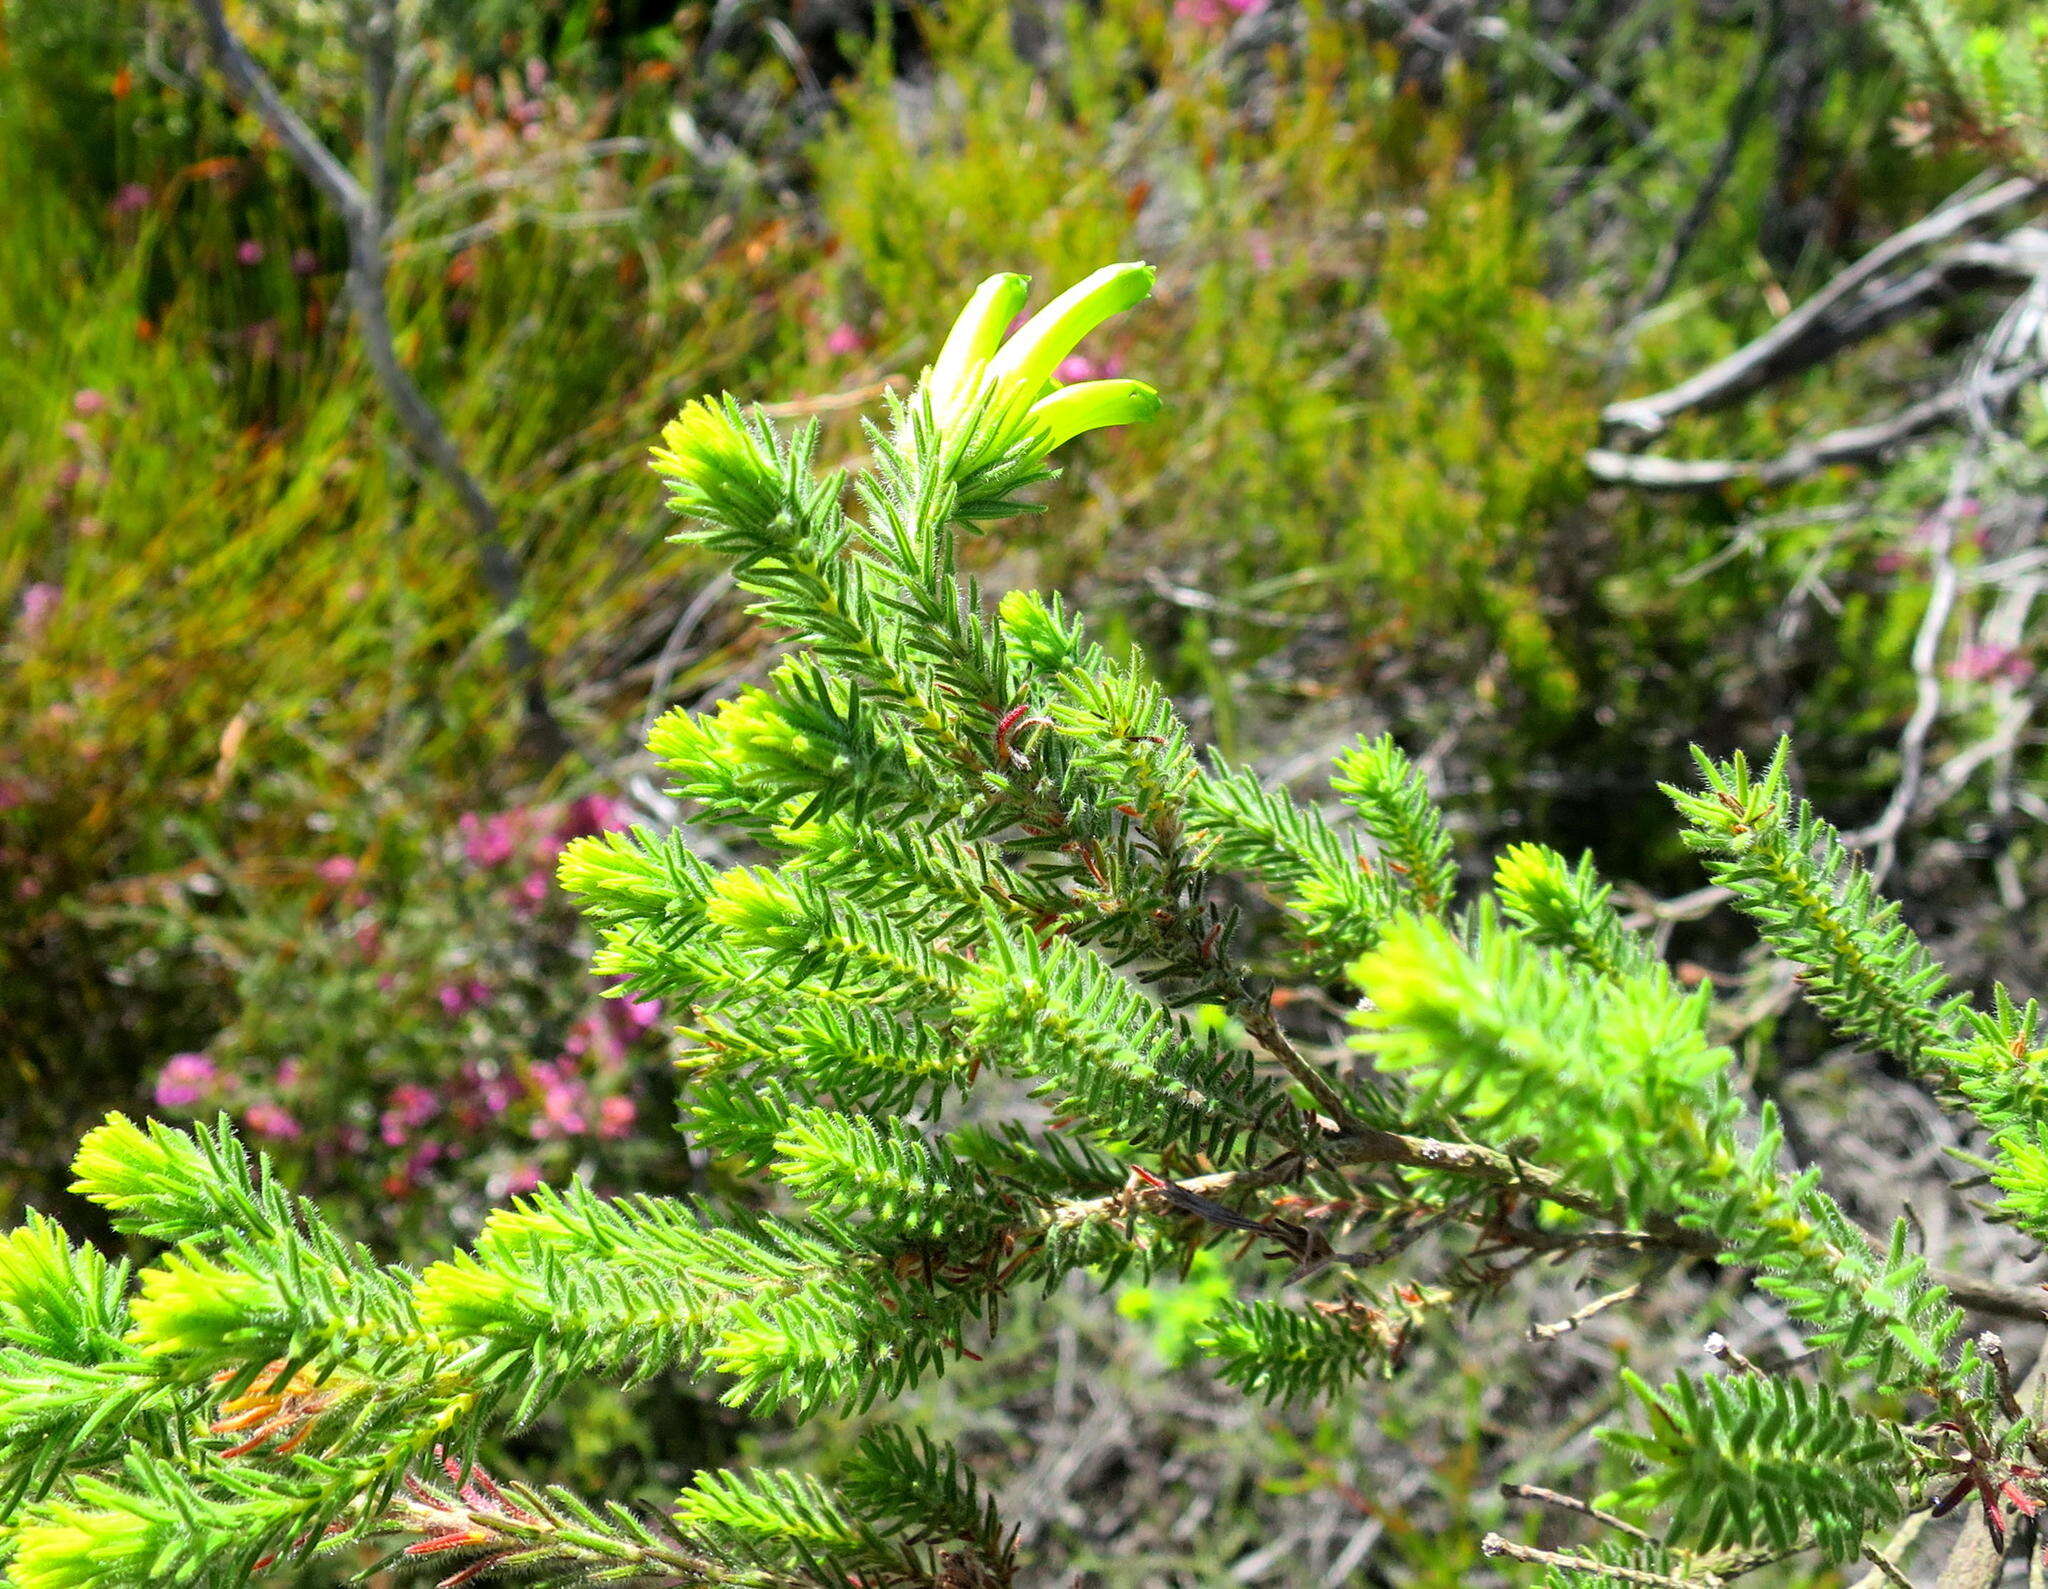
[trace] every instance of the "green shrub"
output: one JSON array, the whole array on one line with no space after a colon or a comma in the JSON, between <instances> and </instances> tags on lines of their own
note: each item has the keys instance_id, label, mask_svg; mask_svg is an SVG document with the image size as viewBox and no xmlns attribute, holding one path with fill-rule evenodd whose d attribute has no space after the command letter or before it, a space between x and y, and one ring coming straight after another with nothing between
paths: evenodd
<instances>
[{"instance_id":1,"label":"green shrub","mask_svg":"<svg viewBox=\"0 0 2048 1589\"><path fill-rule=\"evenodd\" d=\"M1607 1434L1635 1473L1579 1516L1619 1507L1637 1538L1562 1556L1489 1535L1485 1551L1602 1577L1650 1560L1665 1580L1713 1582L1780 1555L1856 1556L1934 1485L2027 1511L2048 1499L1995 1337L1964 1338L1961 1298L2027 1318L2038 1305L1932 1269L1904 1219L1877 1240L1786 1154L1776 1107L1752 1104L1706 987L1690 989L1619 922L1591 869L1524 845L1469 905L1452 898L1443 823L1408 760L1385 741L1361 743L1340 776L1358 821L1341 824L1199 759L1143 662L1112 660L1061 603L1016 591L992 605L958 563L957 529L1016 512L1066 433L1149 407L1136 383L1051 380L1084 332L1151 286L1148 268L1101 270L1004 341L1015 281L988 283L855 477L818 470L816 426L787 431L728 400L689 406L654 455L693 543L717 556L794 651L768 690L656 729L653 747L703 818L772 863L713 869L682 829L593 833L569 845L560 872L602 933L596 968L691 1015L700 1052L687 1117L697 1138L762 1185L760 1199L605 1198L580 1178L495 1209L472 1245L420 1270L377 1262L220 1125L186 1132L112 1115L80 1147L76 1183L125 1233L167 1249L132 1276L38 1217L0 1241L0 1448L7 1571L25 1589L227 1580L377 1536L468 1573L533 1571L643 1582L1008 1584L1020 1569L1014 1540L960 1458L924 1437L876 1429L825 1479L784 1469L702 1471L663 1517L493 1480L475 1464L483 1442L532 1420L577 1382L693 1373L755 1411L867 1410L966 1357L1014 1290L1184 1270L1196 1254L1250 1238L1262 1256L1223 1268L1236 1294L1195 1342L1228 1382L1268 1398L1311 1398L1396 1366L1409 1341L1509 1298L1492 1260L1581 1251L1644 1286L1674 1257L1746 1274L1805 1341L1806 1361L1762 1367L1721 1346L1725 1372L1656 1389L1623 1371L1644 1423ZM1827 823L1792 795L1785 746L1764 770L1699 755L1700 787L1671 790L1685 834L1844 1037L1879 1045L1989 1132L2002 1216L2042 1234L2037 1009L1998 989L1987 1012L1961 999ZM1357 1060L1282 1019L1239 955L1221 867L1283 901L1297 953L1342 969Z\"/></svg>"}]
</instances>

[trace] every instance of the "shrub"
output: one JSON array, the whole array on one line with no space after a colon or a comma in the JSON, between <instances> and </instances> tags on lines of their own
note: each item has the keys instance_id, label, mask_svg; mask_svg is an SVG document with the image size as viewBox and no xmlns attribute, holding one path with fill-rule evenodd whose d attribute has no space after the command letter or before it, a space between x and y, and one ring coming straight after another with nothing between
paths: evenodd
<instances>
[{"instance_id":1,"label":"shrub","mask_svg":"<svg viewBox=\"0 0 2048 1589\"><path fill-rule=\"evenodd\" d=\"M419 1271L376 1262L219 1125L184 1131L112 1116L80 1148L77 1185L128 1233L166 1249L133 1276L37 1217L0 1241L0 1453L7 1480L9 1574L26 1589L238 1578L371 1535L449 1568L655 1582L1000 1584L1019 1570L1005 1527L958 1458L925 1439L878 1429L827 1479L779 1469L702 1472L664 1518L484 1474L477 1449L583 1380L697 1373L750 1409L865 1408L947 1368L1017 1293L1076 1273L1159 1275L1229 1241L1259 1247L1195 1348L1252 1395L1305 1398L1397 1366L1405 1342L1509 1296L1486 1257L1583 1252L1644 1284L1674 1256L1748 1275L1804 1336L1808 1361L1768 1367L1721 1348L1725 1372L1630 1388L1643 1416L1607 1437L1636 1472L1600 1502L1653 1536L1561 1555L1491 1538L1487 1549L1592 1575L1706 1582L1795 1551L1849 1558L1935 1485L1999 1515L2043 1500L2035 1440L1994 1338L1965 1338L1961 1303L2032 1316L2034 1301L1931 1269L1905 1222L1875 1239L1785 1154L1781 1128L1712 1033L1712 990L1690 989L1618 921L1592 869L1526 845L1462 901L1439 814L1396 746L1368 741L1344 758L1339 784L1356 817L1337 825L1224 766L1205 767L1141 662L1113 662L1060 602L1014 591L993 608L958 566L956 529L1017 511L1066 436L1152 406L1137 382L1054 382L1082 333L1150 286L1146 269L1102 270L1005 339L1016 279L988 282L856 477L817 470L815 428L787 432L727 399L690 405L655 454L694 542L720 557L793 650L769 687L657 726L652 745L685 796L759 860L715 870L684 829L594 833L569 845L560 872L602 932L598 971L688 1017L696 1052L686 1120L700 1143L761 1182L766 1203L602 1195L574 1180L494 1210L473 1244ZM1998 990L1987 1009L1964 1000L1789 781L1784 749L1764 768L1699 756L1699 786L1672 790L1686 837L1845 1037L1879 1047L1985 1128L2001 1217L2041 1234L2039 1011ZM1230 883L1278 901L1295 954L1353 997L1352 1059L1277 1012L1238 948Z\"/></svg>"}]
</instances>

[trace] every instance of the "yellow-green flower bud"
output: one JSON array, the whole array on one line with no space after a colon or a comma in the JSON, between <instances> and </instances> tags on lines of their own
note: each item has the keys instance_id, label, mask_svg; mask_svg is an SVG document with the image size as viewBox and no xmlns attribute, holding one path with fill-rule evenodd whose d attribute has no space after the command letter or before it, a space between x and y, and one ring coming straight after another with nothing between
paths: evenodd
<instances>
[{"instance_id":1,"label":"yellow-green flower bud","mask_svg":"<svg viewBox=\"0 0 2048 1589\"><path fill-rule=\"evenodd\" d=\"M1150 419L1161 407L1156 391L1139 381L1089 381L1061 390L1054 373L1090 330L1149 296L1156 274L1152 266L1134 262L1104 267L1053 300L1006 340L1002 334L1023 300L1029 279L1013 275L997 275L980 284L955 324L922 386L939 432L957 447L961 473L1023 443L1035 459L1087 430Z\"/></svg>"},{"instance_id":2,"label":"yellow-green flower bud","mask_svg":"<svg viewBox=\"0 0 2048 1589\"><path fill-rule=\"evenodd\" d=\"M1025 402L1035 400L1052 380L1055 370L1089 332L1116 314L1135 306L1151 294L1157 270L1140 261L1105 266L1062 294L1037 313L989 359L988 378L1000 389L1027 394Z\"/></svg>"},{"instance_id":3,"label":"yellow-green flower bud","mask_svg":"<svg viewBox=\"0 0 2048 1589\"><path fill-rule=\"evenodd\" d=\"M1086 381L1057 391L1033 404L1027 416L1035 436L1034 447L1041 456L1085 431L1151 420L1163 406L1155 389L1146 383L1128 379Z\"/></svg>"},{"instance_id":4,"label":"yellow-green flower bud","mask_svg":"<svg viewBox=\"0 0 2048 1589\"><path fill-rule=\"evenodd\" d=\"M938 424L943 428L971 403L985 368L1001 344L1005 332L1025 302L1031 278L1022 275L1002 274L988 278L978 287L956 321L923 384Z\"/></svg>"}]
</instances>

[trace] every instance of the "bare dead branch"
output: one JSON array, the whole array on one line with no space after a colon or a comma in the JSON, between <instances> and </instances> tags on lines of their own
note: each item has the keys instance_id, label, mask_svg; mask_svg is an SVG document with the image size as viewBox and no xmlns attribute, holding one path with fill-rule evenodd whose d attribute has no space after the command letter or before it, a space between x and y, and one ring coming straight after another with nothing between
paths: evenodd
<instances>
[{"instance_id":1,"label":"bare dead branch","mask_svg":"<svg viewBox=\"0 0 2048 1589\"><path fill-rule=\"evenodd\" d=\"M1909 255L1952 237L2043 193L2045 183L2033 177L2013 177L1972 195L1968 191L1880 244L1756 339L1687 380L1663 392L1610 405L1602 415L1604 427L1652 436L1660 434L1677 414L1723 406L1810 362L1808 340L1823 335L1832 316Z\"/></svg>"},{"instance_id":2,"label":"bare dead branch","mask_svg":"<svg viewBox=\"0 0 2048 1589\"><path fill-rule=\"evenodd\" d=\"M2048 371L2048 362L2037 360L2004 371L1985 382L1962 381L1883 420L1837 430L1769 460L1683 460L1597 448L1587 454L1588 469L1597 480L1655 491L1698 491L1746 481L1765 488L1785 484L1834 465L1874 462L1902 441L1967 415L1976 402L2006 403L2025 385Z\"/></svg>"},{"instance_id":3,"label":"bare dead branch","mask_svg":"<svg viewBox=\"0 0 2048 1589\"><path fill-rule=\"evenodd\" d=\"M388 127L393 19L387 5L380 4L366 65L374 190L368 190L290 106L229 25L220 0L192 0L219 71L341 217L348 244L347 292L362 344L380 388L417 454L451 486L470 522L481 577L499 610L505 658L521 690L531 750L549 765L575 748L554 714L545 689L544 664L523 618L522 572L504 537L494 505L464 461L440 416L397 356L389 315L383 229L386 217L378 196L391 185Z\"/></svg>"}]
</instances>

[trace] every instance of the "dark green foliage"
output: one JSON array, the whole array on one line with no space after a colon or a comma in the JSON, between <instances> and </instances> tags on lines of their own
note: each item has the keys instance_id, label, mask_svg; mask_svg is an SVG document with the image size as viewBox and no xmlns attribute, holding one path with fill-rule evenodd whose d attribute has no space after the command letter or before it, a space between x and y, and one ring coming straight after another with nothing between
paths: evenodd
<instances>
[{"instance_id":1,"label":"dark green foliage","mask_svg":"<svg viewBox=\"0 0 2048 1589\"><path fill-rule=\"evenodd\" d=\"M1716 881L1729 888L1775 950L1801 966L1806 994L1840 1029L1894 1052L1917 1071L1932 1071L1934 1052L1952 1031L1960 1006L1942 1002L1947 976L1900 918L1898 904L1879 895L1867 870L1842 844L1835 828L1791 794L1788 768L1789 742L1782 741L1760 780L1740 753L1723 764L1694 751L1706 787L1699 794L1666 787L1688 824L1686 844L1712 857L1708 867Z\"/></svg>"},{"instance_id":2,"label":"dark green foliage","mask_svg":"<svg viewBox=\"0 0 2048 1589\"><path fill-rule=\"evenodd\" d=\"M1700 1379L1684 1375L1660 1392L1624 1369L1622 1380L1638 1401L1648 1426L1645 1433L1609 1431L1604 1438L1644 1463L1650 1471L1608 1499L1609 1505L1673 1507L1668 1534L1674 1542L1705 1551L1764 1548L1781 1553L1813 1545L1834 1561L1853 1556L1870 1532L1892 1523L1905 1512L1900 1492L1918 1470L1914 1454L1892 1426L1856 1411L1832 1391L1789 1375L1774 1377L1747 1375Z\"/></svg>"},{"instance_id":3,"label":"dark green foliage","mask_svg":"<svg viewBox=\"0 0 2048 1589\"><path fill-rule=\"evenodd\" d=\"M1390 734L1361 742L1336 758L1331 785L1359 813L1378 848L1381 863L1393 871L1418 910L1430 915L1445 916L1452 906L1458 877L1450 837L1422 778Z\"/></svg>"}]
</instances>

